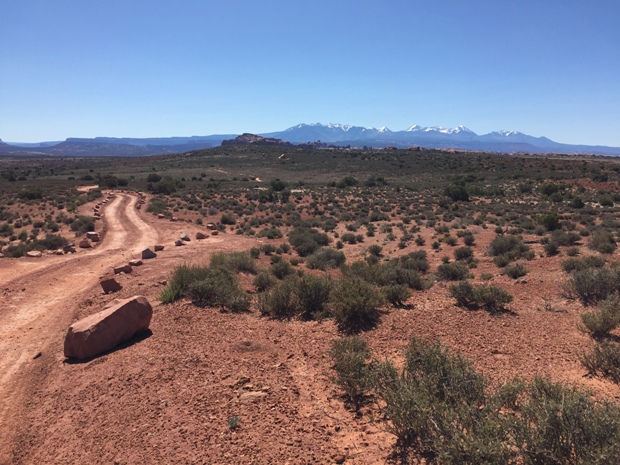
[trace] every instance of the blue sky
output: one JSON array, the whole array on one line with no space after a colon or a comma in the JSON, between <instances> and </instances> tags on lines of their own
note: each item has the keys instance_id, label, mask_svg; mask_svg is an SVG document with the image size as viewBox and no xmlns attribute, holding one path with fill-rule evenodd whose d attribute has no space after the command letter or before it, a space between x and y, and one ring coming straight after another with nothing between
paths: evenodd
<instances>
[{"instance_id":1,"label":"blue sky","mask_svg":"<svg viewBox=\"0 0 620 465\"><path fill-rule=\"evenodd\" d=\"M620 146L620 0L470 0L403 1L293 0L178 0L3 0L0 12L0 139L24 142L100 136L130 137L177 136L277 131L302 122L340 123L401 130L413 125L455 127L462 124L479 134L502 129L516 130L560 142Z\"/></svg>"}]
</instances>

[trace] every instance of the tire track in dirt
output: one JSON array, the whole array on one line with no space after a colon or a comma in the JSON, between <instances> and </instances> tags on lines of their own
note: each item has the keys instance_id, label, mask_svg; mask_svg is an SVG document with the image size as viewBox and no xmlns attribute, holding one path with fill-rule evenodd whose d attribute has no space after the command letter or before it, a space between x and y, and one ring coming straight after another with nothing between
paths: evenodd
<instances>
[{"instance_id":1,"label":"tire track in dirt","mask_svg":"<svg viewBox=\"0 0 620 465\"><path fill-rule=\"evenodd\" d=\"M59 348L50 346L71 322L75 307L85 293L98 284L99 278L114 266L136 257L143 248L154 244L158 238L157 231L141 219L135 208L138 199L135 195L120 193L106 205L104 212L104 238L96 248L61 257L47 256L34 264L26 259L9 262L10 269L5 269L2 275L3 304L0 310L0 463L5 463L2 451L6 451L12 431L11 425L13 421L20 421L17 417L24 396L28 389L23 380L28 363L38 352L57 353ZM13 277L5 282L7 276Z\"/></svg>"}]
</instances>

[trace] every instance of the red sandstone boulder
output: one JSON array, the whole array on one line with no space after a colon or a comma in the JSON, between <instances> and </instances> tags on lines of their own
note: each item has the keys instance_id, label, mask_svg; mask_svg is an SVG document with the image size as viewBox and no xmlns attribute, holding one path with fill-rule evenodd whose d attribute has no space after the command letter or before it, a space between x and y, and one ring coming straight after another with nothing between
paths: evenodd
<instances>
[{"instance_id":1,"label":"red sandstone boulder","mask_svg":"<svg viewBox=\"0 0 620 465\"><path fill-rule=\"evenodd\" d=\"M164 249L164 245L158 244L157 243L154 247L154 250L157 251L163 251Z\"/></svg>"},{"instance_id":2,"label":"red sandstone boulder","mask_svg":"<svg viewBox=\"0 0 620 465\"><path fill-rule=\"evenodd\" d=\"M128 274L132 272L132 268L129 264L117 267L114 268L114 273L117 274L123 273Z\"/></svg>"},{"instance_id":3,"label":"red sandstone boulder","mask_svg":"<svg viewBox=\"0 0 620 465\"><path fill-rule=\"evenodd\" d=\"M201 232L197 232L196 235L196 239L199 240L204 239L208 237L207 235Z\"/></svg>"},{"instance_id":4,"label":"red sandstone boulder","mask_svg":"<svg viewBox=\"0 0 620 465\"><path fill-rule=\"evenodd\" d=\"M156 256L158 255L149 248L147 248L142 251L141 256L142 260L151 259L158 257ZM158 246L155 246L155 250L158 250L157 247Z\"/></svg>"},{"instance_id":5,"label":"red sandstone boulder","mask_svg":"<svg viewBox=\"0 0 620 465\"><path fill-rule=\"evenodd\" d=\"M98 232L90 231L86 233L86 237L91 241L93 242L97 242L100 240Z\"/></svg>"},{"instance_id":6,"label":"red sandstone boulder","mask_svg":"<svg viewBox=\"0 0 620 465\"><path fill-rule=\"evenodd\" d=\"M152 316L152 307L146 298L142 296L135 296L130 298L114 302L99 312L74 323L70 326L65 338L64 347L64 356L70 358L87 359L112 349L118 345L132 338L135 334L148 329Z\"/></svg>"},{"instance_id":7,"label":"red sandstone boulder","mask_svg":"<svg viewBox=\"0 0 620 465\"><path fill-rule=\"evenodd\" d=\"M78 244L80 248L92 248L92 246L91 242L87 239L83 239Z\"/></svg>"},{"instance_id":8,"label":"red sandstone boulder","mask_svg":"<svg viewBox=\"0 0 620 465\"><path fill-rule=\"evenodd\" d=\"M106 293L121 291L122 287L114 278L109 278L101 281L100 280L100 284L105 294Z\"/></svg>"}]
</instances>

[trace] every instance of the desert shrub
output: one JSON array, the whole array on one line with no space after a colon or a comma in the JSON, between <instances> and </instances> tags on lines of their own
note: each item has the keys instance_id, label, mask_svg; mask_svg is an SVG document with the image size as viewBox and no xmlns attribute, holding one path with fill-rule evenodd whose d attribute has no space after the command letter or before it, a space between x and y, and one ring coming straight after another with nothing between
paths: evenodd
<instances>
[{"instance_id":1,"label":"desert shrub","mask_svg":"<svg viewBox=\"0 0 620 465\"><path fill-rule=\"evenodd\" d=\"M358 409L364 397L372 386L372 378L371 370L367 363L370 356L370 351L365 340L358 336L351 336L340 339L334 340L329 353L336 375L332 380L344 390L351 403Z\"/></svg>"},{"instance_id":2,"label":"desert shrub","mask_svg":"<svg viewBox=\"0 0 620 465\"><path fill-rule=\"evenodd\" d=\"M598 338L605 336L620 325L620 299L616 296L609 296L604 300L600 301L595 311L582 314L581 318L584 329L588 331L593 337Z\"/></svg>"},{"instance_id":3,"label":"desert shrub","mask_svg":"<svg viewBox=\"0 0 620 465\"><path fill-rule=\"evenodd\" d=\"M6 257L13 258L18 258L23 256L30 250L24 243L20 243L16 245L10 245L3 249L2 252Z\"/></svg>"},{"instance_id":4,"label":"desert shrub","mask_svg":"<svg viewBox=\"0 0 620 465\"><path fill-rule=\"evenodd\" d=\"M383 413L387 421L387 429L396 436L401 447L412 447L422 452L441 454L443 444L450 443L455 436L465 437L465 430L470 435L474 435L485 414L485 379L473 369L472 364L458 356L452 356L438 343L432 343L413 338L407 347L405 367L401 375L389 362L376 363L374 390L384 404Z\"/></svg>"},{"instance_id":5,"label":"desert shrub","mask_svg":"<svg viewBox=\"0 0 620 465\"><path fill-rule=\"evenodd\" d=\"M221 217L220 219L220 223L224 225L232 225L236 224L236 218L232 215L228 213L224 213Z\"/></svg>"},{"instance_id":6,"label":"desert shrub","mask_svg":"<svg viewBox=\"0 0 620 465\"><path fill-rule=\"evenodd\" d=\"M263 244L260 249L265 255L270 255L277 251L276 250L278 249L272 244Z\"/></svg>"},{"instance_id":7,"label":"desert shrub","mask_svg":"<svg viewBox=\"0 0 620 465\"><path fill-rule=\"evenodd\" d=\"M95 221L93 217L87 216L78 216L71 224L70 229L76 233L76 235L81 235L91 231L95 231Z\"/></svg>"},{"instance_id":8,"label":"desert shrub","mask_svg":"<svg viewBox=\"0 0 620 465\"><path fill-rule=\"evenodd\" d=\"M548 241L546 241L543 246L543 248L547 256L551 257L557 255L559 252L559 247L558 243L552 240Z\"/></svg>"},{"instance_id":9,"label":"desert shrub","mask_svg":"<svg viewBox=\"0 0 620 465\"><path fill-rule=\"evenodd\" d=\"M210 262L210 268L223 268L233 273L237 273L241 272L251 274L256 274L257 271L255 263L248 253L241 252L231 252L227 253L217 253L212 255Z\"/></svg>"},{"instance_id":10,"label":"desert shrub","mask_svg":"<svg viewBox=\"0 0 620 465\"><path fill-rule=\"evenodd\" d=\"M322 247L306 258L306 263L309 269L314 269L325 270L329 268L337 268L344 264L346 258L343 252L327 247Z\"/></svg>"},{"instance_id":11,"label":"desert shrub","mask_svg":"<svg viewBox=\"0 0 620 465\"><path fill-rule=\"evenodd\" d=\"M561 227L559 215L557 212L548 212L539 216L538 223L544 226L547 231L554 231L560 229Z\"/></svg>"},{"instance_id":12,"label":"desert shrub","mask_svg":"<svg viewBox=\"0 0 620 465\"><path fill-rule=\"evenodd\" d=\"M525 276L528 272L525 266L521 263L517 263L517 264L506 266L503 271L503 273L513 279L517 279L517 278Z\"/></svg>"},{"instance_id":13,"label":"desert shrub","mask_svg":"<svg viewBox=\"0 0 620 465\"><path fill-rule=\"evenodd\" d=\"M328 245L330 241L329 237L325 234L318 231L316 229L304 227L297 227L289 233L289 242L300 256L304 257L309 255L316 251L319 247Z\"/></svg>"},{"instance_id":14,"label":"desert shrub","mask_svg":"<svg viewBox=\"0 0 620 465\"><path fill-rule=\"evenodd\" d=\"M159 300L163 303L169 303L179 299L180 298L185 295L190 285L192 284L209 278L211 271L208 267L183 264L176 267L173 271L168 283L158 297Z\"/></svg>"},{"instance_id":15,"label":"desert shrub","mask_svg":"<svg viewBox=\"0 0 620 465\"><path fill-rule=\"evenodd\" d=\"M450 186L445 189L444 194L448 197L454 201L465 201L465 202L469 201L469 193L464 187L460 186Z\"/></svg>"},{"instance_id":16,"label":"desert shrub","mask_svg":"<svg viewBox=\"0 0 620 465\"><path fill-rule=\"evenodd\" d=\"M466 246L470 246L474 245L475 241L475 237L470 233L463 236L463 242Z\"/></svg>"},{"instance_id":17,"label":"desert shrub","mask_svg":"<svg viewBox=\"0 0 620 465\"><path fill-rule=\"evenodd\" d=\"M54 250L59 249L69 244L69 241L65 238L59 235L55 234L47 234L44 239L38 241L39 244L46 249L50 250Z\"/></svg>"},{"instance_id":18,"label":"desert shrub","mask_svg":"<svg viewBox=\"0 0 620 465\"><path fill-rule=\"evenodd\" d=\"M279 319L289 319L298 314L298 306L297 299L294 292L294 283L292 279L288 279L281 282L275 286L270 290L259 295L258 300L258 307L261 314Z\"/></svg>"},{"instance_id":19,"label":"desert shrub","mask_svg":"<svg viewBox=\"0 0 620 465\"><path fill-rule=\"evenodd\" d=\"M402 267L411 270L417 271L421 273L425 273L429 270L430 266L427 257L427 253L423 250L412 252L400 258L400 263Z\"/></svg>"},{"instance_id":20,"label":"desert shrub","mask_svg":"<svg viewBox=\"0 0 620 465\"><path fill-rule=\"evenodd\" d=\"M438 266L436 274L438 279L444 281L460 281L466 278L469 274L469 268L465 265L456 261L451 263L443 263Z\"/></svg>"},{"instance_id":21,"label":"desert shrub","mask_svg":"<svg viewBox=\"0 0 620 465\"><path fill-rule=\"evenodd\" d=\"M43 196L43 192L40 188L36 187L29 187L21 190L19 194L19 198L26 200L32 200L41 199Z\"/></svg>"},{"instance_id":22,"label":"desert shrub","mask_svg":"<svg viewBox=\"0 0 620 465\"><path fill-rule=\"evenodd\" d=\"M331 309L340 330L348 332L355 332L372 327L378 322L380 314L379 309L383 304L383 299L381 294L376 287L360 278L356 277L345 277L336 284L332 290L330 295Z\"/></svg>"},{"instance_id":23,"label":"desert shrub","mask_svg":"<svg viewBox=\"0 0 620 465\"><path fill-rule=\"evenodd\" d=\"M289 262L285 260L279 260L270 267L271 272L277 279L281 280L294 273L295 271Z\"/></svg>"},{"instance_id":24,"label":"desert shrub","mask_svg":"<svg viewBox=\"0 0 620 465\"><path fill-rule=\"evenodd\" d=\"M320 319L328 315L328 311L326 306L329 301L330 295L333 284L332 280L327 277L316 276L309 274L304 274L296 283L295 291L297 298L299 309L303 317L307 319Z\"/></svg>"},{"instance_id":25,"label":"desert shrub","mask_svg":"<svg viewBox=\"0 0 620 465\"><path fill-rule=\"evenodd\" d=\"M156 183L162 180L162 176L156 173L151 173L147 176L146 180L147 182L152 183Z\"/></svg>"},{"instance_id":26,"label":"desert shrub","mask_svg":"<svg viewBox=\"0 0 620 465\"><path fill-rule=\"evenodd\" d=\"M249 311L250 298L239 286L231 272L222 268L209 268L204 278L193 282L187 287L187 295L191 300L193 304L199 307L216 306L221 308L230 310L234 312Z\"/></svg>"},{"instance_id":27,"label":"desert shrub","mask_svg":"<svg viewBox=\"0 0 620 465\"><path fill-rule=\"evenodd\" d=\"M406 285L412 289L421 290L427 289L431 284L421 276L419 272L413 268L405 268L400 260L390 260L389 262L381 264L377 263L354 262L351 266L343 267L343 273L348 276L353 277L358 277L370 283L381 287L391 285Z\"/></svg>"},{"instance_id":28,"label":"desert shrub","mask_svg":"<svg viewBox=\"0 0 620 465\"><path fill-rule=\"evenodd\" d=\"M617 248L616 242L613 236L614 235L607 231L597 231L592 234L588 243L588 247L599 252L603 254L611 254Z\"/></svg>"},{"instance_id":29,"label":"desert shrub","mask_svg":"<svg viewBox=\"0 0 620 465\"><path fill-rule=\"evenodd\" d=\"M249 252L250 256L254 259L258 259L260 256L261 249L256 247L252 247Z\"/></svg>"},{"instance_id":30,"label":"desert shrub","mask_svg":"<svg viewBox=\"0 0 620 465\"><path fill-rule=\"evenodd\" d=\"M605 299L617 291L619 282L618 271L605 268L587 268L573 271L563 288L567 297L580 299L584 305L591 305Z\"/></svg>"},{"instance_id":31,"label":"desert shrub","mask_svg":"<svg viewBox=\"0 0 620 465\"><path fill-rule=\"evenodd\" d=\"M269 239L275 239L284 237L282 231L277 228L265 228L258 232L259 233L255 236L260 238L265 237Z\"/></svg>"},{"instance_id":32,"label":"desert shrub","mask_svg":"<svg viewBox=\"0 0 620 465\"><path fill-rule=\"evenodd\" d=\"M620 412L616 406L606 402L595 402L589 395L577 389L537 377L524 387L515 408L518 420L508 424L507 431L518 447L519 463L532 464L557 464L612 463L620 452L619 441L620 435Z\"/></svg>"},{"instance_id":33,"label":"desert shrub","mask_svg":"<svg viewBox=\"0 0 620 465\"><path fill-rule=\"evenodd\" d=\"M599 343L597 343L591 352L583 355L581 361L584 366L591 374L605 377L617 383L620 382L620 344L610 340L604 340Z\"/></svg>"},{"instance_id":34,"label":"desert shrub","mask_svg":"<svg viewBox=\"0 0 620 465\"><path fill-rule=\"evenodd\" d=\"M398 306L403 306L406 301L410 297L411 293L408 286L403 284L390 284L392 285L387 285L381 288L381 292L382 292L386 300L393 305Z\"/></svg>"},{"instance_id":35,"label":"desert shrub","mask_svg":"<svg viewBox=\"0 0 620 465\"><path fill-rule=\"evenodd\" d=\"M505 290L496 286L484 285L474 287L469 281L462 281L450 287L450 293L452 297L456 299L459 306L468 307L483 307L488 310L493 312L501 310L504 306L512 301L513 297Z\"/></svg>"},{"instance_id":36,"label":"desert shrub","mask_svg":"<svg viewBox=\"0 0 620 465\"><path fill-rule=\"evenodd\" d=\"M599 256L592 255L594 256L587 256L580 259L572 258L562 261L561 266L565 272L570 272L592 268L602 268L605 264L605 260Z\"/></svg>"},{"instance_id":37,"label":"desert shrub","mask_svg":"<svg viewBox=\"0 0 620 465\"><path fill-rule=\"evenodd\" d=\"M380 245L374 244L375 245L371 245L368 249L368 253L375 256L380 257L383 249Z\"/></svg>"},{"instance_id":38,"label":"desert shrub","mask_svg":"<svg viewBox=\"0 0 620 465\"><path fill-rule=\"evenodd\" d=\"M473 251L469 246L465 246L463 247L457 248L454 252L455 259L461 261L468 261L472 259L473 257Z\"/></svg>"},{"instance_id":39,"label":"desert shrub","mask_svg":"<svg viewBox=\"0 0 620 465\"><path fill-rule=\"evenodd\" d=\"M165 214L167 210L168 206L168 205L164 200L156 198L152 198L149 202L149 204L147 208L147 212L154 214Z\"/></svg>"},{"instance_id":40,"label":"desert shrub","mask_svg":"<svg viewBox=\"0 0 620 465\"><path fill-rule=\"evenodd\" d=\"M271 274L271 273L264 271L260 271L253 280L253 284L256 288L258 292L263 292L273 287L276 283Z\"/></svg>"},{"instance_id":41,"label":"desert shrub","mask_svg":"<svg viewBox=\"0 0 620 465\"><path fill-rule=\"evenodd\" d=\"M501 267L501 263L506 263L519 258L533 258L530 247L525 244L520 236L514 236L498 236L493 239L489 246L488 251L489 255L496 257L495 264Z\"/></svg>"}]
</instances>

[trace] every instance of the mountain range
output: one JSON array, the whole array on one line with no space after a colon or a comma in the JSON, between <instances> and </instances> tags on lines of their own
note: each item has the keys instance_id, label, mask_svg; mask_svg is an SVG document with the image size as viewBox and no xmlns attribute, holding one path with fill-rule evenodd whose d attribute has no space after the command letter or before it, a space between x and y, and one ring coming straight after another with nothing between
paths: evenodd
<instances>
[{"instance_id":1,"label":"mountain range","mask_svg":"<svg viewBox=\"0 0 620 465\"><path fill-rule=\"evenodd\" d=\"M302 123L282 131L258 134L263 137L277 139L294 144L304 144L316 142L341 146L382 148L387 147L407 148L413 146L446 149L451 148L460 150L511 153L543 153L588 154L620 156L620 147L563 144L544 137L535 137L515 131L495 131L481 136L463 126L454 128L411 126L405 130L393 131L385 127L375 128L337 124L306 124ZM158 138L117 138L107 137L85 138L69 138L64 141L52 141L36 143L5 143L0 140L0 155L102 156L141 156L177 153L218 146L225 140L234 139L238 134Z\"/></svg>"}]
</instances>

